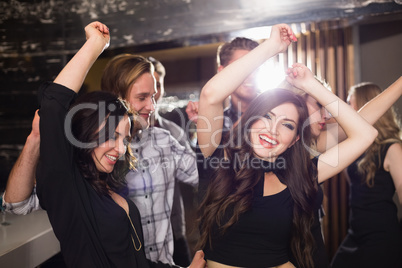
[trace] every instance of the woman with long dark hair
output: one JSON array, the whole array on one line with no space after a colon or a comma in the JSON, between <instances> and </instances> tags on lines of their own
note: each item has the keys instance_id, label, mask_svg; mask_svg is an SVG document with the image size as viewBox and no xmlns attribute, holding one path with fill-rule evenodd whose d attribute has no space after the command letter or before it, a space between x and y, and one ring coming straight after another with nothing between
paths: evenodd
<instances>
[{"instance_id":1,"label":"woman with long dark hair","mask_svg":"<svg viewBox=\"0 0 402 268\"><path fill-rule=\"evenodd\" d=\"M40 91L40 161L37 171L37 192L41 205L47 212L55 234L60 242L62 254L67 267L172 267L167 264L150 262L145 258L141 218L136 205L128 198L124 171L133 166L133 158L127 150L127 144L133 132L132 114L126 102L107 92L94 92L84 96L74 102L88 71L101 52L108 46L110 38L108 29L103 23L93 22L85 28L87 40L83 46L63 69L53 82L44 84ZM203 254L199 252L193 264L198 267L204 267ZM120 161L124 155L129 161Z\"/></svg>"},{"instance_id":2,"label":"woman with long dark hair","mask_svg":"<svg viewBox=\"0 0 402 268\"><path fill-rule=\"evenodd\" d=\"M287 80L293 85L305 91L320 102L336 118L349 137L337 147L328 151L312 160L309 151L311 136L308 119L308 111L303 98L287 90L278 89L263 93L256 98L234 127L227 138L222 139L223 113L223 101L250 75L269 58L284 51L295 38L289 26L282 24L272 26L271 37L214 76L203 88L200 96L197 132L199 147L205 159L205 167L214 177L200 208L200 235L199 247L203 249L209 267L294 267L290 260L290 250L295 257L296 267L313 267L314 239L311 232L315 212L321 204L318 198L318 184L338 173L368 147L377 135L376 131L351 108L322 86L305 66L297 63L289 70ZM365 137L360 137L360 131L365 133Z\"/></svg>"}]
</instances>

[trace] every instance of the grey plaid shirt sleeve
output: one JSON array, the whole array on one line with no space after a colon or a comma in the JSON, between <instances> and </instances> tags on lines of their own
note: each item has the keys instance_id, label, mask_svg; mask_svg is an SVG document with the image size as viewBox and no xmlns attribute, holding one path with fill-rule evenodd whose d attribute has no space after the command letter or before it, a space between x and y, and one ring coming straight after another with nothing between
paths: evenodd
<instances>
[{"instance_id":1,"label":"grey plaid shirt sleeve","mask_svg":"<svg viewBox=\"0 0 402 268\"><path fill-rule=\"evenodd\" d=\"M33 211L41 209L38 198L36 194L36 188L35 186L29 198L20 202L14 203L9 203L4 200L5 191L2 197L2 205L5 209L5 211L18 215L25 215L32 212Z\"/></svg>"}]
</instances>

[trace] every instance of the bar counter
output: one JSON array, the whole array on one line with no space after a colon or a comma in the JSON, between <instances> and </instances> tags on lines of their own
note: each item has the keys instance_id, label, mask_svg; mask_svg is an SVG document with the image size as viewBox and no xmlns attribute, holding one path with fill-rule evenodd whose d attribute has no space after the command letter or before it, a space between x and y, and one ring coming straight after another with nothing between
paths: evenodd
<instances>
[{"instance_id":1,"label":"bar counter","mask_svg":"<svg viewBox=\"0 0 402 268\"><path fill-rule=\"evenodd\" d=\"M46 210L38 210L26 215L16 215L9 213L1 212L0 219L0 266L5 268L10 267L36 267L51 257L60 252L60 244L55 236L47 216Z\"/></svg>"}]
</instances>

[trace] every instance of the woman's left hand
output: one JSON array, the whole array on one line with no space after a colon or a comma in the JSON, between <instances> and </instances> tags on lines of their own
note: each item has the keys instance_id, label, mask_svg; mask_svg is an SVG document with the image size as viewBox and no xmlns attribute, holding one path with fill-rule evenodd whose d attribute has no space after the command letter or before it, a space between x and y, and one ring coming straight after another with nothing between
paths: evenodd
<instances>
[{"instance_id":1,"label":"woman's left hand","mask_svg":"<svg viewBox=\"0 0 402 268\"><path fill-rule=\"evenodd\" d=\"M286 80L292 85L300 89L304 90L308 88L306 83L312 79L314 80L315 79L313 74L310 69L309 69L303 64L299 63L295 63L286 71L287 75Z\"/></svg>"}]
</instances>

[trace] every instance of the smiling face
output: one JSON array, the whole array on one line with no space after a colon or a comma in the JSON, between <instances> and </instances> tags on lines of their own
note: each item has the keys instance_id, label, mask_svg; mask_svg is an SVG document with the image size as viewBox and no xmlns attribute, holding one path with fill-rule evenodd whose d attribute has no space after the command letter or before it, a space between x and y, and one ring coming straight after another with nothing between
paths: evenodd
<instances>
[{"instance_id":1,"label":"smiling face","mask_svg":"<svg viewBox=\"0 0 402 268\"><path fill-rule=\"evenodd\" d=\"M149 120L150 116L155 110L155 101L154 97L156 93L155 78L149 73L144 73L133 83L128 91L128 95L126 99L130 104L132 109L138 114L142 122L139 123L145 128L149 126Z\"/></svg>"},{"instance_id":2,"label":"smiling face","mask_svg":"<svg viewBox=\"0 0 402 268\"><path fill-rule=\"evenodd\" d=\"M110 139L105 142L101 144L93 150L92 154L92 158L99 172L110 173L112 172L117 161L120 157L124 155L126 151L127 141L129 135L130 125L130 121L127 114L119 123L115 130L114 135L110 137ZM103 126L100 127L103 128Z\"/></svg>"},{"instance_id":3,"label":"smiling face","mask_svg":"<svg viewBox=\"0 0 402 268\"><path fill-rule=\"evenodd\" d=\"M280 155L295 143L300 138L297 134L297 129L299 117L296 107L290 103L284 103L272 109L267 115L253 123L250 130L250 138L254 153L260 158L273 162Z\"/></svg>"}]
</instances>

